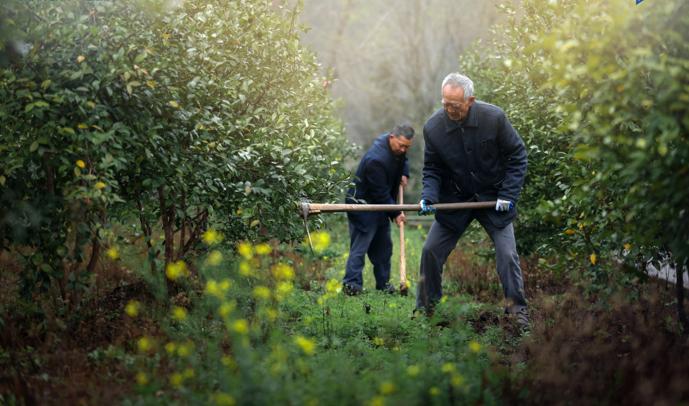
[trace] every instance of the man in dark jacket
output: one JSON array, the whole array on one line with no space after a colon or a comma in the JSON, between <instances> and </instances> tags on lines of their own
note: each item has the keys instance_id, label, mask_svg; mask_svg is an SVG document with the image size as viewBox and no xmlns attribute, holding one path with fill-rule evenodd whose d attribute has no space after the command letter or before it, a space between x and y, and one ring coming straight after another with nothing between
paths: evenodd
<instances>
[{"instance_id":1,"label":"man in dark jacket","mask_svg":"<svg viewBox=\"0 0 689 406\"><path fill-rule=\"evenodd\" d=\"M516 215L516 206L524 180L527 166L527 156L524 143L501 109L493 105L475 100L472 81L464 75L452 73L445 78L441 86L443 108L432 115L425 125L423 131L425 144L421 214L429 214L435 211L431 204L441 203L498 200L495 209L464 210L438 212L426 240L422 253L417 299L417 308L430 312L442 296L441 275L443 266L458 240L473 220L477 219L495 244L497 270L508 305L505 312L515 314L519 325L524 328L528 328L528 318L522 278L512 222Z\"/></svg>"},{"instance_id":2,"label":"man in dark jacket","mask_svg":"<svg viewBox=\"0 0 689 406\"><path fill-rule=\"evenodd\" d=\"M348 203L395 204L400 184L405 186L409 175L406 153L411 145L414 134L413 127L406 125L398 125L391 132L380 135L362 158L357 170L353 188L348 191L346 200ZM389 219L400 225L406 220L403 212L391 212L348 212L350 240L350 251L346 266L346 271L343 282L345 293L351 295L359 294L363 288L363 271L366 253L372 263L376 282L376 289L394 293L394 287L389 283L390 275L392 248Z\"/></svg>"}]
</instances>

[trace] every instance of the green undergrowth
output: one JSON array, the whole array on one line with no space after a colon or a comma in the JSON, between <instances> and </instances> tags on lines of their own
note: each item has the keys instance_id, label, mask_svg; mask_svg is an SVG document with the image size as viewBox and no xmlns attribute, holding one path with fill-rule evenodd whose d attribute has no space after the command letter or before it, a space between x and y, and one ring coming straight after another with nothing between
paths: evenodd
<instances>
[{"instance_id":1,"label":"green undergrowth","mask_svg":"<svg viewBox=\"0 0 689 406\"><path fill-rule=\"evenodd\" d=\"M138 393L124 404L176 403L253 404L396 404L501 403L501 392L508 374L494 365L507 338L504 329L481 320L499 318L499 308L493 304L476 303L468 296L449 294L432 317L412 317L418 258L426 230L422 227L407 227L408 271L411 287L408 297L374 291L371 269L365 269L365 286L370 287L363 294L353 297L343 295L341 280L348 250L348 240L341 224L335 223L330 231L313 233L315 253L305 246L293 246L243 243L232 249L222 247L215 235L210 234L208 255L200 261L197 271L181 262L167 268L168 281L151 279L153 290L164 290L173 285L178 291L168 303L146 304L134 301L126 306L127 318L154 318L160 329L139 338L129 348L137 357L130 367ZM395 252L392 283L398 283L398 256Z\"/></svg>"}]
</instances>

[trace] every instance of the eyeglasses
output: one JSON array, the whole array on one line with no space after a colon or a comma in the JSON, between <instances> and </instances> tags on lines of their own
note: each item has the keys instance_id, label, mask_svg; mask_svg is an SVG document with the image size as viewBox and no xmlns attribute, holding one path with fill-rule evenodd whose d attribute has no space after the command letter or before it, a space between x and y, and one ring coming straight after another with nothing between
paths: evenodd
<instances>
[{"instance_id":1,"label":"eyeglasses","mask_svg":"<svg viewBox=\"0 0 689 406\"><path fill-rule=\"evenodd\" d=\"M444 100L441 101L441 102L444 109L449 110L460 110L464 107L465 103L451 103Z\"/></svg>"}]
</instances>

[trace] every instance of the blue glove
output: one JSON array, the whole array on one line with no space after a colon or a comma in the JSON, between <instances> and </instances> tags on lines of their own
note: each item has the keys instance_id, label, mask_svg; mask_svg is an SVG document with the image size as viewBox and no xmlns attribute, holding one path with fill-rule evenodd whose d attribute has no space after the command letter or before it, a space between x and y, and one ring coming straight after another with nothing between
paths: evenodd
<instances>
[{"instance_id":1,"label":"blue glove","mask_svg":"<svg viewBox=\"0 0 689 406\"><path fill-rule=\"evenodd\" d=\"M497 199L496 208L495 206L496 211L501 211L499 212L505 211L509 211L514 208L514 204L512 201L508 200Z\"/></svg>"},{"instance_id":2,"label":"blue glove","mask_svg":"<svg viewBox=\"0 0 689 406\"><path fill-rule=\"evenodd\" d=\"M427 215L435 213L436 211L435 207L434 207L429 203L422 199L420 202L421 210L417 213L420 215Z\"/></svg>"}]
</instances>

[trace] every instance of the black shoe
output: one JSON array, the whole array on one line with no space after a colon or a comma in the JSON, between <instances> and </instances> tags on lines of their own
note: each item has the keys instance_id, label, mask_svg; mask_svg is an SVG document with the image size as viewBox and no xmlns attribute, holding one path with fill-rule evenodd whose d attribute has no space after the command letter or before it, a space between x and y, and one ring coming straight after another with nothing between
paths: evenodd
<instances>
[{"instance_id":1,"label":"black shoe","mask_svg":"<svg viewBox=\"0 0 689 406\"><path fill-rule=\"evenodd\" d=\"M517 325L522 332L530 331L530 325L527 308L524 306L520 306L514 305L509 307L505 308L505 314L514 315Z\"/></svg>"},{"instance_id":2,"label":"black shoe","mask_svg":"<svg viewBox=\"0 0 689 406\"><path fill-rule=\"evenodd\" d=\"M378 290L384 293L390 294L394 294L398 292L397 291L395 287L392 284L388 283L383 288L379 289Z\"/></svg>"},{"instance_id":3,"label":"black shoe","mask_svg":"<svg viewBox=\"0 0 689 406\"><path fill-rule=\"evenodd\" d=\"M343 292L348 296L354 296L358 295L362 293L362 289L350 284L344 284L343 287Z\"/></svg>"}]
</instances>

